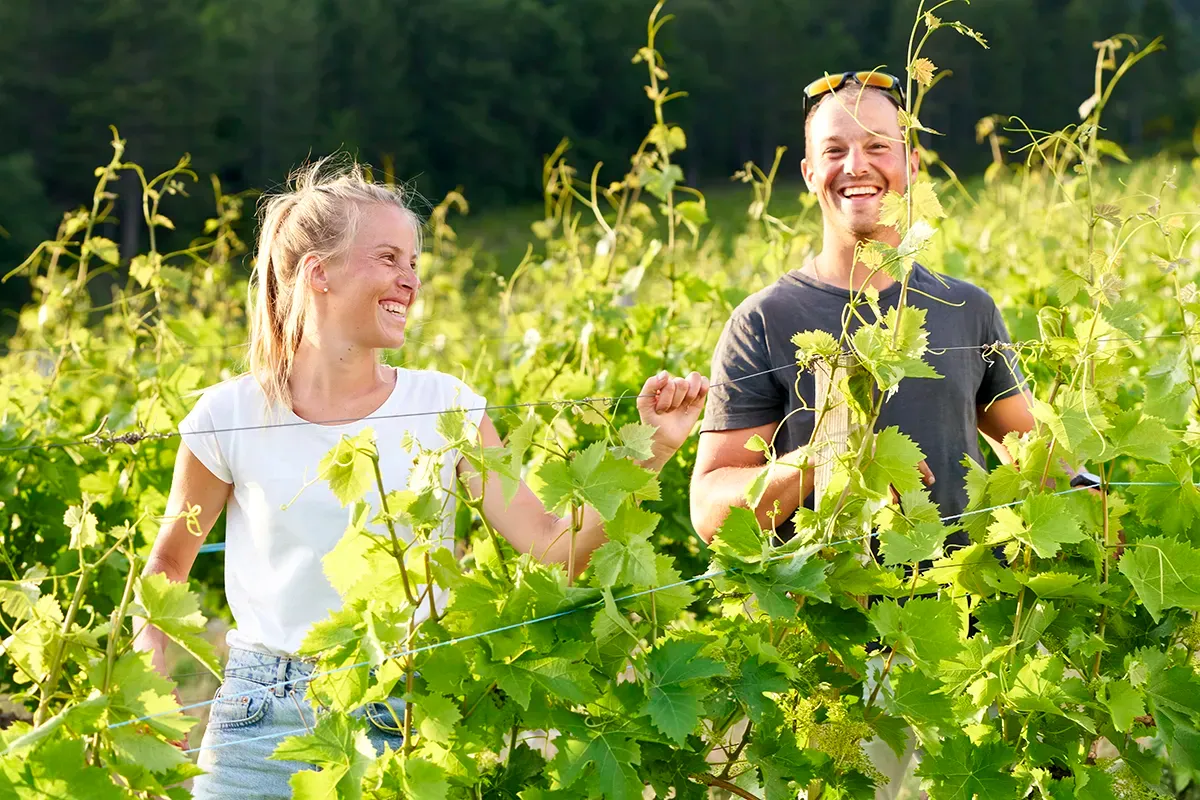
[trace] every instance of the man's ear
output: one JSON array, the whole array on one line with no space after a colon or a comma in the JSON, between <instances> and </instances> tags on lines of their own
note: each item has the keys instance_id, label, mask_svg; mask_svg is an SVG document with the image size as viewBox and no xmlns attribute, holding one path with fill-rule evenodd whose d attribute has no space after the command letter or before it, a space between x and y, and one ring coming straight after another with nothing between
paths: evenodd
<instances>
[{"instance_id":1,"label":"man's ear","mask_svg":"<svg viewBox=\"0 0 1200 800\"><path fill-rule=\"evenodd\" d=\"M915 182L919 174L920 164L920 154L918 148L914 145L910 154L910 182Z\"/></svg>"},{"instance_id":2,"label":"man's ear","mask_svg":"<svg viewBox=\"0 0 1200 800\"><path fill-rule=\"evenodd\" d=\"M803 178L807 187L810 192L815 192L813 180L813 169L806 155L801 161L800 164Z\"/></svg>"}]
</instances>

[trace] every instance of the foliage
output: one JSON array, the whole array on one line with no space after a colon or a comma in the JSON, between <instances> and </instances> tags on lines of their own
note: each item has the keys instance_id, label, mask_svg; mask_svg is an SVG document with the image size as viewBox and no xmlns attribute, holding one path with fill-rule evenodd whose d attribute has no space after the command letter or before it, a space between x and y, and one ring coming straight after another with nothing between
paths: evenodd
<instances>
[{"instance_id":1,"label":"foliage","mask_svg":"<svg viewBox=\"0 0 1200 800\"><path fill-rule=\"evenodd\" d=\"M901 751L909 728L924 751L918 772L932 798L1128 798L1186 789L1200 772L1199 492L1194 483L1197 428L1195 170L1152 161L1111 176L1120 148L1099 136L1112 82L1150 50L1119 60L1127 41L1109 40L1098 54L1099 93L1075 127L1026 135L1025 162L1005 166L973 199L929 175L887 207L912 239L867 257L905 282L915 260L978 280L994 293L1019 344L963 357L1020 359L1037 398L1037 431L1004 441L1012 463L969 464L969 514L946 525L915 473L921 449L895 428L873 429L882 401L950 355L929 350L922 313L910 307L883 316L866 291L854 303L865 324L841 339L800 331L797 357L809 364L849 349L876 391L852 394L865 427L838 456L821 502L796 514L797 536L780 545L743 509L733 509L709 548L691 531L686 493L694 442L657 478L635 465L648 442L630 401L551 402L498 416L505 447L480 451L464 414L441 416L438 431L480 471L500 474L509 494L523 476L548 506L573 517L585 502L604 514L609 538L579 580L499 541L461 488L416 479L401 493L382 492L378 449L405 445L369 433L340 442L321 469L353 521L323 564L345 607L311 630L303 649L319 663L310 690L332 709L309 734L282 740L273 757L315 765L292 782L297 797L640 797L648 785L658 796L701 797L713 787L745 797L872 797L878 775L862 745L875 738ZM90 207L66 215L58 234L22 266L37 292L6 355L0 428L3 548L11 578L0 584L5 676L34 715L0 733L0 796L175 797L194 770L170 744L189 730L165 680L128 646L132 619L149 619L209 668L219 668L203 639L200 604L185 586L138 576L169 486L174 427L197 389L233 373L245 328L233 262L244 250L233 229L242 201L216 190L217 212L202 235L174 253L157 246L170 201L196 179L186 164L148 180L115 139ZM787 220L772 214L773 169L749 164L738 176L754 190L747 226L727 254L709 237L706 198L686 185L679 164L690 140L668 113L677 96L657 42L665 22L655 11L635 60L645 69L655 121L619 181L582 178L558 150L544 164L545 214L516 272L464 291L474 254L459 248L448 217L466 201L454 193L436 208L404 363L456 372L497 406L557 398L629 398L649 371L700 367L731 309L751 291L801 263L817 241L814 213ZM112 184L130 174L144 187L148 251L126 261L98 230L114 214ZM407 699L402 750L376 753L349 711L393 694ZM965 25L921 16L907 58L911 83L937 82L924 38L942 25L976 39ZM462 558L429 545L447 492L460 494ZM1061 459L1100 470L1102 492L1067 491ZM971 544L954 550L942 545L952 526L967 530ZM219 575L211 562L193 574L201 588ZM920 126L918 90L904 119ZM387 504L373 509L363 500L374 487ZM879 559L862 543L878 531ZM452 591L439 609L433 587ZM113 301L92 299L105 284Z\"/></svg>"}]
</instances>

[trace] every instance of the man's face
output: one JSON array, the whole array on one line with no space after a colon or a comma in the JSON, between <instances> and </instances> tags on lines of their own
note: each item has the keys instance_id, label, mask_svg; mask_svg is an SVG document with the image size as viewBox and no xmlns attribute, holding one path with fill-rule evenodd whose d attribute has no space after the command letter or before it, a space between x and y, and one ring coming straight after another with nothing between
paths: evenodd
<instances>
[{"instance_id":1,"label":"man's face","mask_svg":"<svg viewBox=\"0 0 1200 800\"><path fill-rule=\"evenodd\" d=\"M887 191L904 192L910 179L916 175L917 156L914 151L907 170L896 106L879 91L861 91L861 87L853 84L819 103L810 120L808 141L802 169L808 188L816 194L823 212L826 231L842 231L856 239L877 239L895 244L895 229L879 226L879 217L882 199Z\"/></svg>"}]
</instances>

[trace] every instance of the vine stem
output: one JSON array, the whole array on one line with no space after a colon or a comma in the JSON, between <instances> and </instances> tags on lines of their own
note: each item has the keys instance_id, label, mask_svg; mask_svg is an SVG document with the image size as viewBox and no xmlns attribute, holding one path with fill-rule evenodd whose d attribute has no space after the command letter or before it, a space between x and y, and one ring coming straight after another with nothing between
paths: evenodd
<instances>
[{"instance_id":1,"label":"vine stem","mask_svg":"<svg viewBox=\"0 0 1200 800\"><path fill-rule=\"evenodd\" d=\"M1101 496L1104 548L1102 552L1102 582L1106 587L1109 582L1109 565L1110 523L1108 509L1108 480L1111 476L1111 470L1101 465ZM1106 604L1101 610L1098 632L1100 639L1104 637L1107 619L1108 606ZM1093 680L1098 679L1101 663L1101 652L1098 651L1095 656L1093 666Z\"/></svg>"},{"instance_id":2,"label":"vine stem","mask_svg":"<svg viewBox=\"0 0 1200 800\"><path fill-rule=\"evenodd\" d=\"M60 631L60 637L51 660L46 680L42 683L40 700L32 721L35 727L41 725L46 719L53 690L59 680L67 645L67 637L74 624L93 569L85 564L82 568L72 599ZM82 548L80 548L80 561L83 562Z\"/></svg>"},{"instance_id":3,"label":"vine stem","mask_svg":"<svg viewBox=\"0 0 1200 800\"><path fill-rule=\"evenodd\" d=\"M760 800L757 796L729 781L721 778L704 773L691 775L691 780L710 786L722 789L747 800Z\"/></svg>"},{"instance_id":4,"label":"vine stem","mask_svg":"<svg viewBox=\"0 0 1200 800\"><path fill-rule=\"evenodd\" d=\"M392 553L399 566L404 592L410 604L414 606L419 606L419 601L414 595L410 581L404 557L406 549L402 547L395 529L395 525L390 513L377 452L370 452L368 455L372 463L378 489L386 526L389 532L392 544Z\"/></svg>"},{"instance_id":5,"label":"vine stem","mask_svg":"<svg viewBox=\"0 0 1200 800\"><path fill-rule=\"evenodd\" d=\"M725 766L718 777L722 779L727 779L733 765L740 756L749 741L751 733L753 729L752 722L748 722L740 742L732 754L729 755Z\"/></svg>"},{"instance_id":6,"label":"vine stem","mask_svg":"<svg viewBox=\"0 0 1200 800\"><path fill-rule=\"evenodd\" d=\"M124 591L119 606L113 613L110 619L110 632L106 648L106 656L104 677L101 690L103 694L107 694L110 686L112 671L117 655L118 634L121 629L129 603L131 599L138 574L136 553L129 552L130 567Z\"/></svg>"}]
</instances>

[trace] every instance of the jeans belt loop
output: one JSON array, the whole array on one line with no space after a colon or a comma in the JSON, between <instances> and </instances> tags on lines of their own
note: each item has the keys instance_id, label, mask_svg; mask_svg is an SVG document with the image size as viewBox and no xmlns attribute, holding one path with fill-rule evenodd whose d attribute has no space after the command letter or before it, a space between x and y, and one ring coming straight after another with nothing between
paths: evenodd
<instances>
[{"instance_id":1,"label":"jeans belt loop","mask_svg":"<svg viewBox=\"0 0 1200 800\"><path fill-rule=\"evenodd\" d=\"M288 660L281 657L277 657L277 668L276 685L273 687L273 691L276 696L281 698L285 696L285 692L288 668Z\"/></svg>"}]
</instances>

